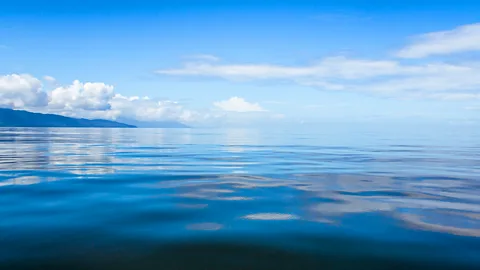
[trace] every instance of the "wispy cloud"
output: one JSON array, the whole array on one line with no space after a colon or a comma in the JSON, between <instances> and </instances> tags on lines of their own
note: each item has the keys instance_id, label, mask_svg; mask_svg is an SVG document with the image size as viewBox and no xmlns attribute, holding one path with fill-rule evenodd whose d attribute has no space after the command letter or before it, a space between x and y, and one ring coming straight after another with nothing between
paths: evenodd
<instances>
[{"instance_id":1,"label":"wispy cloud","mask_svg":"<svg viewBox=\"0 0 480 270\"><path fill-rule=\"evenodd\" d=\"M413 42L409 45L397 52L396 56L403 58L421 58L436 55L442 55L454 53L477 51L480 51L480 23L475 24L464 25L451 30L429 33L421 35L415 38Z\"/></svg>"},{"instance_id":2,"label":"wispy cloud","mask_svg":"<svg viewBox=\"0 0 480 270\"><path fill-rule=\"evenodd\" d=\"M397 52L398 59L368 59L350 58L345 56L329 57L321 59L313 64L292 66L261 63L231 63L208 61L209 57L197 58L198 61L188 61L179 68L157 70L156 74L172 76L200 76L225 79L236 81L250 81L269 80L275 82L288 82L323 90L340 91L366 92L379 95L398 96L402 98L432 98L446 100L479 100L480 90L480 62L472 59L454 63L444 62L437 60L433 62L426 59L419 59L413 63L401 58L424 58L431 55L443 55L471 51L480 50L480 23L461 26L447 31L429 33L419 36L416 41Z\"/></svg>"},{"instance_id":3,"label":"wispy cloud","mask_svg":"<svg viewBox=\"0 0 480 270\"><path fill-rule=\"evenodd\" d=\"M57 82L55 78L51 76L46 75L46 76L43 77L43 80L47 82L52 84L56 84Z\"/></svg>"},{"instance_id":4,"label":"wispy cloud","mask_svg":"<svg viewBox=\"0 0 480 270\"><path fill-rule=\"evenodd\" d=\"M453 97L476 98L480 91L480 77L476 75L480 73L480 63L447 64L439 62L408 65L398 61L386 60L351 59L343 56L325 58L315 64L302 66L290 66L259 64L227 64L204 62L186 62L182 68L174 69L158 70L157 74L173 76L199 76L216 77L230 80L241 81L267 80L284 81L331 91L347 91L366 92L383 95L400 95L414 97L424 97L433 98L438 97L444 99L449 95Z\"/></svg>"},{"instance_id":5,"label":"wispy cloud","mask_svg":"<svg viewBox=\"0 0 480 270\"><path fill-rule=\"evenodd\" d=\"M313 78L362 79L372 77L397 75L406 74L412 74L420 72L429 73L440 69L453 68L447 65L411 66L402 66L398 62L387 60L376 60L354 59L347 58L343 56L325 58L313 65L301 66L287 66L263 64L220 64L204 62L186 62L182 68L158 70L156 74L184 76L209 76L220 77L228 79L279 79L308 77Z\"/></svg>"}]
</instances>

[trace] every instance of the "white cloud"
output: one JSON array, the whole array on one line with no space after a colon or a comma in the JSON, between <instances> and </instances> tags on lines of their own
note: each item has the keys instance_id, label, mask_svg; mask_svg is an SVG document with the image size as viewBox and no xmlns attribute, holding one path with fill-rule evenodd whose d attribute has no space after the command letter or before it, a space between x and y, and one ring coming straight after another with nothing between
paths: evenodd
<instances>
[{"instance_id":1,"label":"white cloud","mask_svg":"<svg viewBox=\"0 0 480 270\"><path fill-rule=\"evenodd\" d=\"M247 64L225 65L202 62L186 63L183 68L177 69L156 70L156 74L183 76L208 76L219 77L227 79L242 79L246 80L265 79L334 79L349 80L374 78L391 76L422 75L436 74L446 72L463 72L471 70L471 67L454 65L441 63L433 63L421 65L403 65L395 61L383 60L350 59L343 56L326 58L313 65L303 66L288 66L257 64ZM335 85L333 84L325 83L325 85Z\"/></svg>"},{"instance_id":2,"label":"white cloud","mask_svg":"<svg viewBox=\"0 0 480 270\"><path fill-rule=\"evenodd\" d=\"M50 93L50 98L49 107L58 109L77 110L75 109L88 110L99 110L102 111L111 109L110 101L114 95L114 87L103 83L87 83L83 84L77 80L71 85L57 88Z\"/></svg>"},{"instance_id":3,"label":"white cloud","mask_svg":"<svg viewBox=\"0 0 480 270\"><path fill-rule=\"evenodd\" d=\"M396 55L403 58L421 58L433 55L442 55L454 53L474 51L480 51L480 23L477 24L463 25L452 30L428 33L423 35L418 36L414 42L408 46L400 50Z\"/></svg>"},{"instance_id":4,"label":"white cloud","mask_svg":"<svg viewBox=\"0 0 480 270\"><path fill-rule=\"evenodd\" d=\"M116 94L110 102L112 112L115 112L115 117L122 117L140 120L141 121L172 120L184 122L194 122L201 116L196 112L185 108L176 102L165 100L156 100L146 97L142 98L134 97L126 97L119 94Z\"/></svg>"},{"instance_id":5,"label":"white cloud","mask_svg":"<svg viewBox=\"0 0 480 270\"><path fill-rule=\"evenodd\" d=\"M242 98L238 97L233 97L227 100L216 102L213 104L218 108L219 108L224 111L231 112L262 112L267 111L261 107L258 103L251 103L246 101Z\"/></svg>"},{"instance_id":6,"label":"white cloud","mask_svg":"<svg viewBox=\"0 0 480 270\"><path fill-rule=\"evenodd\" d=\"M70 85L58 87L48 92L42 91L42 83L39 79L27 74L11 74L13 75L0 76L0 106L18 109L22 109L39 112L49 112L73 117L94 118L110 119L115 120L119 118L129 118L137 120L146 121L174 120L184 122L193 122L207 117L195 111L186 109L180 104L174 101L158 100L152 99L148 97L139 97L135 96L129 97L115 93L113 86L100 82L89 82L83 83L77 80ZM42 79L49 81L46 77Z\"/></svg>"},{"instance_id":7,"label":"white cloud","mask_svg":"<svg viewBox=\"0 0 480 270\"><path fill-rule=\"evenodd\" d=\"M36 107L45 106L48 102L48 96L42 89L42 83L36 78L27 74L12 74L10 75L0 76L0 106L5 107L13 108Z\"/></svg>"},{"instance_id":8,"label":"white cloud","mask_svg":"<svg viewBox=\"0 0 480 270\"><path fill-rule=\"evenodd\" d=\"M398 61L382 60L350 59L342 56L326 58L312 65L300 66L290 66L255 64L221 64L204 62L186 63L183 68L156 71L160 74L175 76L203 76L218 77L231 80L265 80L288 81L305 86L309 86L324 90L365 92L383 95L390 95L426 97L443 96L439 94L451 94L467 96L480 93L480 77L475 74L480 74L480 63L471 62L467 63L451 64L439 62L415 64L404 64Z\"/></svg>"},{"instance_id":9,"label":"white cloud","mask_svg":"<svg viewBox=\"0 0 480 270\"><path fill-rule=\"evenodd\" d=\"M72 85L55 89L51 93L51 100L48 110L74 117L99 118L116 120L120 118L132 119L142 121L159 121L170 120L184 122L195 122L203 116L194 111L185 108L176 102L165 100L158 100L147 97L130 96L130 97L114 93L113 86L107 85L103 83L82 83L76 80Z\"/></svg>"},{"instance_id":10,"label":"white cloud","mask_svg":"<svg viewBox=\"0 0 480 270\"><path fill-rule=\"evenodd\" d=\"M479 92L480 88L480 77L476 76L480 70L480 67L476 66L453 66L450 68L444 69L440 69L436 71L428 72L421 72L407 76L399 76L375 82L367 82L366 85L370 91L380 93L406 93L419 92L424 93L445 92L462 93ZM362 86L358 85L355 87L364 87Z\"/></svg>"},{"instance_id":11,"label":"white cloud","mask_svg":"<svg viewBox=\"0 0 480 270\"><path fill-rule=\"evenodd\" d=\"M410 98L436 98L446 100L464 100L477 99L480 94L480 62L471 61L459 62L453 64L440 61L430 62L425 60L407 63L403 60L384 60L354 59L341 56L324 58L313 64L297 66L273 65L263 63L233 64L227 64L205 61L187 62L181 68L157 70L158 74L173 76L198 76L215 77L237 81L251 81L260 80L285 81L305 86L314 87L323 90L365 92L380 95L396 96ZM453 30L429 33L419 36L413 43L399 51L396 55L402 58L422 58L433 55L442 55L461 52L480 51L480 23L457 27Z\"/></svg>"},{"instance_id":12,"label":"white cloud","mask_svg":"<svg viewBox=\"0 0 480 270\"><path fill-rule=\"evenodd\" d=\"M156 70L156 74L187 76L209 76L220 77L228 79L241 79L245 80L260 79L287 79L307 77L322 78L331 78L353 79L393 75L400 73L408 73L415 72L415 68L401 67L397 62L391 61L377 61L357 59L349 59L345 57L328 57L316 64L307 66L285 66L261 64L247 64L225 65L217 64L206 62L190 62L185 64L183 68L177 69Z\"/></svg>"},{"instance_id":13,"label":"white cloud","mask_svg":"<svg viewBox=\"0 0 480 270\"><path fill-rule=\"evenodd\" d=\"M43 79L44 81L54 84L56 83L56 79L54 77L50 76L46 75L48 76L44 76Z\"/></svg>"}]
</instances>

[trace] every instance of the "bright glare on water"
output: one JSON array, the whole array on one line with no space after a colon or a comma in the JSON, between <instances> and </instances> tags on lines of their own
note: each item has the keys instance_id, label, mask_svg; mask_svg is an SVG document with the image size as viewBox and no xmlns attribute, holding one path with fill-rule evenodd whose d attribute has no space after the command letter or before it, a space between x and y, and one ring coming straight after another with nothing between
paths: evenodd
<instances>
[{"instance_id":1,"label":"bright glare on water","mask_svg":"<svg viewBox=\"0 0 480 270\"><path fill-rule=\"evenodd\" d=\"M480 130L451 126L439 127L383 128L326 126L316 130L182 129L0 129L0 269L319 269L480 269Z\"/></svg>"}]
</instances>

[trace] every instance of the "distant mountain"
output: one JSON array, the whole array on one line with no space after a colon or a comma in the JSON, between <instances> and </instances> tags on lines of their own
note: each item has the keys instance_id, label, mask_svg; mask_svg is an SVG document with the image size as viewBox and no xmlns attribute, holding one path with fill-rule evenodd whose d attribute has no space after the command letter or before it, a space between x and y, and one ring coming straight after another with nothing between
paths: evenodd
<instances>
[{"instance_id":1,"label":"distant mountain","mask_svg":"<svg viewBox=\"0 0 480 270\"><path fill-rule=\"evenodd\" d=\"M132 125L136 126L139 128L190 128L190 126L188 126L182 123L175 121L141 121L125 118L119 118L118 121Z\"/></svg>"},{"instance_id":2,"label":"distant mountain","mask_svg":"<svg viewBox=\"0 0 480 270\"><path fill-rule=\"evenodd\" d=\"M113 121L97 119L93 120L84 119L67 117L59 115L35 113L19 110L0 108L0 127L86 127L109 128L135 128L136 126Z\"/></svg>"}]
</instances>

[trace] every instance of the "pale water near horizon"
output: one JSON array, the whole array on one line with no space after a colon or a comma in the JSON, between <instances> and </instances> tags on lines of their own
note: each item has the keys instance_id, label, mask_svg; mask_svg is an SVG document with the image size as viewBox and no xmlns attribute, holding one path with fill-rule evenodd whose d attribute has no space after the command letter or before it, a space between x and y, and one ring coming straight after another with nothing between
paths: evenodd
<instances>
[{"instance_id":1,"label":"pale water near horizon","mask_svg":"<svg viewBox=\"0 0 480 270\"><path fill-rule=\"evenodd\" d=\"M464 127L370 128L345 126L313 130L197 129L54 129L0 128L0 269L360 269L480 269L480 129Z\"/></svg>"}]
</instances>

